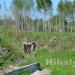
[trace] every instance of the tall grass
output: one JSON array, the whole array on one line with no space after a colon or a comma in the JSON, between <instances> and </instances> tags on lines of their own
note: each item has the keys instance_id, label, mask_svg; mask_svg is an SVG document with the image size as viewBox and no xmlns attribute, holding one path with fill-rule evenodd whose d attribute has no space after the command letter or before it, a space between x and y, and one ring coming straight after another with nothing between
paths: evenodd
<instances>
[{"instance_id":1,"label":"tall grass","mask_svg":"<svg viewBox=\"0 0 75 75\"><path fill-rule=\"evenodd\" d=\"M75 74L74 69L75 71L75 67L73 66L56 66L46 65L46 59L52 59L69 60L70 58L75 61L75 35L73 32L72 34L70 33L46 33L41 32L37 33L39 32L35 33L29 32L18 31L16 32L9 29L4 28L0 28L0 44L9 49L10 49L10 52L8 52L0 53L0 67L6 67L4 66L8 67L9 65L17 63L17 64L21 66L24 65L30 64L38 61L40 63L41 67L41 68L45 68L46 67L52 70L53 71L52 75L73 75ZM32 55L24 54L23 50L22 49L22 43L24 40L35 41L37 45L36 52L36 57L35 57ZM22 62L21 63L21 64L18 63Z\"/></svg>"}]
</instances>

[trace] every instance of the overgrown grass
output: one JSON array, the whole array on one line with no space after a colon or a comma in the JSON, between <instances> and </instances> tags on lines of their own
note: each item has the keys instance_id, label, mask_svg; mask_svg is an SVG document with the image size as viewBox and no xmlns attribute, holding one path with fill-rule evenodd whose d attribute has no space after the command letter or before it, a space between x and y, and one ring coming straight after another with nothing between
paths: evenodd
<instances>
[{"instance_id":1,"label":"overgrown grass","mask_svg":"<svg viewBox=\"0 0 75 75\"><path fill-rule=\"evenodd\" d=\"M52 70L52 74L50 75L75 75L75 56L75 52L69 50L68 52L68 50L60 51L50 51L52 50L49 51L48 49L44 48L41 48L37 49L37 54L36 55L38 56L34 57L31 57L31 55L29 55L28 62L31 58L31 60L34 60L34 63L36 61L40 63L40 65L41 69L46 68L48 68L51 72ZM47 64L47 60L50 60L48 61L52 60L53 59L53 64L52 65L51 63ZM57 62L58 59L63 62L61 66L61 64L59 61L58 64L55 64L54 63L58 63ZM69 62L70 58L74 63L74 64L70 64L70 60ZM25 75L31 75L29 74L23 73L19 73ZM65 61L69 61L68 66Z\"/></svg>"},{"instance_id":2,"label":"overgrown grass","mask_svg":"<svg viewBox=\"0 0 75 75\"><path fill-rule=\"evenodd\" d=\"M40 32L34 33L30 32L26 32L16 31L18 32L12 31L10 30L5 28L1 28L0 31L0 44L7 48L9 48L11 51L10 52L0 53L0 67L3 67L8 66L12 64L15 64L16 63L20 65L20 66L30 64L35 62L39 62L41 66L41 68L45 68L46 67L50 69L48 70L52 70L52 75L75 75L75 64L74 66L72 65L65 66L63 65L46 65L46 60L49 59L49 60L52 59L56 59L54 60L58 59L62 61L63 61L71 59L74 61L75 61L75 35L74 33L70 34L72 33L56 33L58 32L54 33L56 32L50 33L46 33ZM36 57L32 56L33 55L23 54L22 50L23 52L22 47L22 43L25 39L26 41L26 39L30 41L35 41L37 44L37 52ZM21 61L21 64L17 63L20 61Z\"/></svg>"},{"instance_id":3,"label":"overgrown grass","mask_svg":"<svg viewBox=\"0 0 75 75\"><path fill-rule=\"evenodd\" d=\"M74 63L75 61L75 34L74 33L70 34L72 33L26 33L25 36L29 38L28 39L37 41L38 42L38 46L39 48L37 50L37 57L36 58L39 63L40 63L42 69L43 68L47 68L45 67L50 68L48 69L52 71L52 75L74 75L75 73L74 69L75 71L75 64L69 65L59 65L61 64L57 65L50 65L52 64L46 65L46 60L49 59L47 60L54 59L56 61L58 59L64 63L64 61L69 61L71 59Z\"/></svg>"},{"instance_id":4,"label":"overgrown grass","mask_svg":"<svg viewBox=\"0 0 75 75\"><path fill-rule=\"evenodd\" d=\"M36 57L38 61L40 62L40 64L42 68L49 68L49 70L51 70L52 71L52 75L74 75L75 74L75 71L74 70L75 70L75 64L72 64L70 65L70 61L69 60L71 59L73 62L72 63L74 62L75 63L75 52L69 50L69 51L64 50L64 51L49 51L48 49L40 49L37 51L37 57ZM57 61L58 59L63 62L62 66L60 63L59 64L54 64L54 63L57 63ZM52 62L53 64L49 63L49 64L46 64L47 63L47 60L51 61L52 60L53 62ZM68 65L64 63L66 63L65 61L69 61ZM52 59L53 59L53 60Z\"/></svg>"},{"instance_id":5,"label":"overgrown grass","mask_svg":"<svg viewBox=\"0 0 75 75\"><path fill-rule=\"evenodd\" d=\"M24 58L23 54L20 47L19 48L19 43L15 41L17 40L14 40L13 34L14 35L12 31L4 28L1 28L0 31L0 45L1 45L6 48L10 50L8 53L7 51L3 53L0 53L0 68L4 67L8 67L7 66L12 64L23 58Z\"/></svg>"}]
</instances>

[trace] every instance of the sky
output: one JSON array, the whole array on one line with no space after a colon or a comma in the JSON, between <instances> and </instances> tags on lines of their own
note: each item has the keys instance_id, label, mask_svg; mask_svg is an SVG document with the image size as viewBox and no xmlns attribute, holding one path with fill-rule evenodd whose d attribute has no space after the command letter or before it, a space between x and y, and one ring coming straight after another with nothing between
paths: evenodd
<instances>
[{"instance_id":1,"label":"sky","mask_svg":"<svg viewBox=\"0 0 75 75\"><path fill-rule=\"evenodd\" d=\"M40 18L44 18L45 17L44 14L43 10L41 15L41 13L38 14L37 10L36 12L36 8L35 11L32 10L30 15L34 18L38 18L36 17ZM4 3L4 5L7 7L5 8L12 9L10 8L12 4L12 0L4 0L0 0L0 4L2 5ZM60 0L52 0L53 6L53 13L56 14L57 13L56 8L57 8L57 4L58 4ZM8 12L6 12L3 10L4 6L2 6L2 10L0 10L0 15L5 15L2 13L8 14L9 13L10 16L11 14L12 13L8 11L10 10L7 10ZM35 17L33 17L34 15L35 12ZM34 0L34 1L35 1L36 0ZM4 2L5 1L5 4ZM48 15L47 14L47 16L48 16Z\"/></svg>"}]
</instances>

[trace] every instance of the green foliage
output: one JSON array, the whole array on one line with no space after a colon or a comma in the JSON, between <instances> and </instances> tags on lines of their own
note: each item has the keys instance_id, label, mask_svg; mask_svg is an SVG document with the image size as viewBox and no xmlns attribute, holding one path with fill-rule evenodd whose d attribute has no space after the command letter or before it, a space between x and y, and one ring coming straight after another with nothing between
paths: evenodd
<instances>
[{"instance_id":1,"label":"green foliage","mask_svg":"<svg viewBox=\"0 0 75 75\"><path fill-rule=\"evenodd\" d=\"M61 0L58 5L58 8L59 12L63 13L61 12L63 12L67 15L73 14L72 13L74 9L73 4L71 1L65 0L66 1L62 0Z\"/></svg>"},{"instance_id":2,"label":"green foliage","mask_svg":"<svg viewBox=\"0 0 75 75\"><path fill-rule=\"evenodd\" d=\"M40 9L44 9L45 11L49 9L50 7L51 9L52 4L51 0L37 0L37 7L40 11Z\"/></svg>"},{"instance_id":3,"label":"green foliage","mask_svg":"<svg viewBox=\"0 0 75 75\"><path fill-rule=\"evenodd\" d=\"M33 6L34 4L33 0L13 0L13 5L19 9L24 10L22 9L26 10L30 10Z\"/></svg>"},{"instance_id":4,"label":"green foliage","mask_svg":"<svg viewBox=\"0 0 75 75\"><path fill-rule=\"evenodd\" d=\"M22 9L23 5L23 0L13 0L13 4L16 5L14 6L20 9Z\"/></svg>"},{"instance_id":5,"label":"green foliage","mask_svg":"<svg viewBox=\"0 0 75 75\"><path fill-rule=\"evenodd\" d=\"M27 9L28 10L32 8L33 8L34 4L33 0L24 0L24 3L23 3L25 11Z\"/></svg>"},{"instance_id":6,"label":"green foliage","mask_svg":"<svg viewBox=\"0 0 75 75\"><path fill-rule=\"evenodd\" d=\"M16 75L30 75L32 73L27 72L23 72L18 74Z\"/></svg>"},{"instance_id":7,"label":"green foliage","mask_svg":"<svg viewBox=\"0 0 75 75\"><path fill-rule=\"evenodd\" d=\"M4 47L5 49L6 47L6 51L4 53L0 53L0 68L3 67L7 66L14 63L21 58L22 60L23 56L23 55L18 43L14 41L14 37L13 39L12 34L10 35L8 34L12 33L10 30L3 28L1 29L0 30L0 45ZM4 29L6 30L3 30ZM9 33L9 31L10 31L10 32Z\"/></svg>"}]
</instances>

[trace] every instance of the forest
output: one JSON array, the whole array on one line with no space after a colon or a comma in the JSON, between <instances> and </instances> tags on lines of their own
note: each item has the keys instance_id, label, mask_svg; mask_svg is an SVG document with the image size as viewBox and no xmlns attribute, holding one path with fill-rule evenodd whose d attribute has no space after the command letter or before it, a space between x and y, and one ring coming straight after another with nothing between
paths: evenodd
<instances>
[{"instance_id":1,"label":"forest","mask_svg":"<svg viewBox=\"0 0 75 75\"><path fill-rule=\"evenodd\" d=\"M7 6L6 8L6 3L4 2L3 4L5 5L0 6L1 7L5 7L2 9L5 9L3 10L7 12L4 12L4 16L0 16L0 26L4 26L3 25L9 28L14 29L18 29L23 30L27 32L29 31L30 32L72 32L70 33L75 32L75 25L74 27L75 23L75 0L72 1L68 0L60 0L60 1L57 6L57 14L54 15L53 13L54 9L53 11L53 5L52 1L48 0L36 0L36 8L35 5L35 2L33 0L29 1L31 0L12 0L12 4L10 10L8 10ZM38 14L43 12L45 17L43 18L35 18L36 19L32 18L32 16L29 15L33 9L35 10L33 11L35 12L33 12L33 17L36 17L35 16L35 14L37 10ZM12 15L10 16L8 16L8 14L11 10ZM34 6L35 8L35 9L34 8Z\"/></svg>"}]
</instances>

